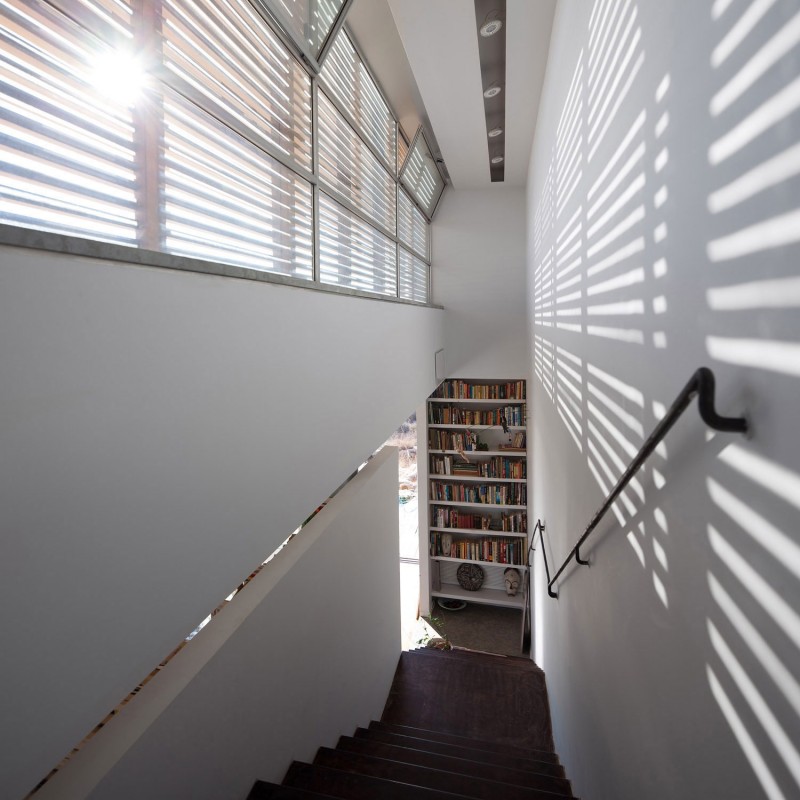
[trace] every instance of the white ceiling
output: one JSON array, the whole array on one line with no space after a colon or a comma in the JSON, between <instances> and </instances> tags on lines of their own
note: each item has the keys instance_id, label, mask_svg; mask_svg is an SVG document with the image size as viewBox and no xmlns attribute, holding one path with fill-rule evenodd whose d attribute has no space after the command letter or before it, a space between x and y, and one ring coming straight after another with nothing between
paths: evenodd
<instances>
[{"instance_id":1,"label":"white ceiling","mask_svg":"<svg viewBox=\"0 0 800 800\"><path fill-rule=\"evenodd\" d=\"M491 185L474 5L473 0L356 0L346 19L405 130L411 136L421 120L431 130L455 188L482 188ZM506 39L506 142L505 185L524 186L546 64L556 0L507 0Z\"/></svg>"}]
</instances>

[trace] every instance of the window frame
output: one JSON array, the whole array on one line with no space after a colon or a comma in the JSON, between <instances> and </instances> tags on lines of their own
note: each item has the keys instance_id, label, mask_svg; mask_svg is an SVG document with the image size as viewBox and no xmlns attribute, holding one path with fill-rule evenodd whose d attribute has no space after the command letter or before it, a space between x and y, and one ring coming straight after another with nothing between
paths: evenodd
<instances>
[{"instance_id":1,"label":"window frame","mask_svg":"<svg viewBox=\"0 0 800 800\"><path fill-rule=\"evenodd\" d=\"M308 61L293 42L258 1L248 0L249 4L265 21L281 43L309 76L311 109L311 172L265 140L255 141L249 135L243 137L308 183L312 194L312 276L310 280L196 257L174 254L145 246L153 240L144 229L145 241L133 246L22 226L0 220L0 245L30 248L56 253L95 258L126 263L273 283L405 304L442 308L432 302L431 256L433 233L430 219L413 196L399 183L406 163L397 167L398 141L408 141L393 109L343 18L352 1L345 0L339 19L332 29L321 51L323 55L316 64ZM341 115L358 138L376 157L395 186L395 231L389 231L366 216L354 203L319 178L319 92L326 84L319 74L319 69L336 36L341 33L347 35L360 61L387 106L394 128L395 138L394 165L387 167L385 158L363 134L329 90L325 97ZM395 244L396 294L392 296L323 283L320 274L320 191ZM428 252L424 258L399 240L397 227L397 193L404 190L428 222ZM427 298L425 302L400 298L400 249L426 264L428 276ZM162 60L154 71L167 87L174 88L162 73L169 72ZM229 125L210 110L198 104L205 111L242 137L243 133L238 127ZM416 138L421 134L421 125L408 147L410 152ZM149 36L153 40L160 38L154 30Z\"/></svg>"}]
</instances>

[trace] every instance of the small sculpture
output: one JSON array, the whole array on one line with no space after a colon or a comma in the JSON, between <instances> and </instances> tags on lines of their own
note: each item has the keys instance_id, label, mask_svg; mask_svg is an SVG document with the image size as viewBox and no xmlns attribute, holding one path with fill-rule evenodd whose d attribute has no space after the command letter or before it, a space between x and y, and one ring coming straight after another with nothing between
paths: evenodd
<instances>
[{"instance_id":1,"label":"small sculpture","mask_svg":"<svg viewBox=\"0 0 800 800\"><path fill-rule=\"evenodd\" d=\"M452 535L448 533L442 533L440 542L442 554L445 557L450 557L452 550Z\"/></svg>"},{"instance_id":2,"label":"small sculpture","mask_svg":"<svg viewBox=\"0 0 800 800\"><path fill-rule=\"evenodd\" d=\"M515 596L517 593L519 588L521 577L519 571L513 568L507 568L504 572L504 580L507 596Z\"/></svg>"}]
</instances>

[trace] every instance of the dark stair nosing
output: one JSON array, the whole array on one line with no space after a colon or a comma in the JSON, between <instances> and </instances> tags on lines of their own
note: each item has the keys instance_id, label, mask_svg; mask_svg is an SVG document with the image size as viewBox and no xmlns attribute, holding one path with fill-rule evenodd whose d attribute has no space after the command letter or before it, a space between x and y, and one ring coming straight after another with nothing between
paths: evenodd
<instances>
[{"instance_id":1,"label":"dark stair nosing","mask_svg":"<svg viewBox=\"0 0 800 800\"><path fill-rule=\"evenodd\" d=\"M551 750L538 750L503 744L487 740L461 736L454 734L395 723L371 721L369 725L370 729L385 730L404 735L484 750L488 752L496 752L517 755L521 757L558 763L558 756Z\"/></svg>"},{"instance_id":2,"label":"dark stair nosing","mask_svg":"<svg viewBox=\"0 0 800 800\"><path fill-rule=\"evenodd\" d=\"M354 734L355 738L382 742L408 748L481 762L558 777L565 777L564 767L557 763L513 755L507 753L487 752L483 749L467 747L389 732L372 728L358 728Z\"/></svg>"},{"instance_id":3,"label":"dark stair nosing","mask_svg":"<svg viewBox=\"0 0 800 800\"><path fill-rule=\"evenodd\" d=\"M388 760L507 784L518 787L539 789L567 795L571 794L571 787L568 781L564 778L487 763L468 760L462 757L448 756L416 749L351 737L342 736L339 740L336 749L375 757Z\"/></svg>"},{"instance_id":4,"label":"dark stair nosing","mask_svg":"<svg viewBox=\"0 0 800 800\"><path fill-rule=\"evenodd\" d=\"M557 792L511 785L500 781L481 778L359 754L341 751L323 747L319 749L314 761L314 765L326 766L334 769L368 775L392 781L397 781L442 791L450 791L480 800L496 800L503 797L512 796L521 800L554 800L558 798L572 797L572 793Z\"/></svg>"},{"instance_id":5,"label":"dark stair nosing","mask_svg":"<svg viewBox=\"0 0 800 800\"><path fill-rule=\"evenodd\" d=\"M401 782L382 779L367 775L299 762L294 762L290 767L284 780L284 785L327 793L331 797L354 800L471 800L463 795L416 786Z\"/></svg>"},{"instance_id":6,"label":"dark stair nosing","mask_svg":"<svg viewBox=\"0 0 800 800\"><path fill-rule=\"evenodd\" d=\"M257 781L252 788L246 800L317 800L321 798L324 800L330 800L331 795L290 786L281 785L263 781Z\"/></svg>"}]
</instances>

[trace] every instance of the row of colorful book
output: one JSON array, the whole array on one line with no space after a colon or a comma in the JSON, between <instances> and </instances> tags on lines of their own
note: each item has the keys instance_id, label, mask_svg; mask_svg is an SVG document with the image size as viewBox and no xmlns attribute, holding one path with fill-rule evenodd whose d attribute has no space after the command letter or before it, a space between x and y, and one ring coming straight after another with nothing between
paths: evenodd
<instances>
[{"instance_id":1,"label":"row of colorful book","mask_svg":"<svg viewBox=\"0 0 800 800\"><path fill-rule=\"evenodd\" d=\"M432 455L430 459L430 468L431 474L439 475L470 476L491 478L520 479L526 478L526 463L525 459L500 456L495 456L485 461L465 462L461 457Z\"/></svg>"},{"instance_id":2,"label":"row of colorful book","mask_svg":"<svg viewBox=\"0 0 800 800\"><path fill-rule=\"evenodd\" d=\"M447 557L468 560L516 565L520 566L524 564L525 554L525 539L515 538L482 537L478 539L467 539L451 541L449 551L442 544L442 533L432 531L430 542L430 555L434 557Z\"/></svg>"},{"instance_id":3,"label":"row of colorful book","mask_svg":"<svg viewBox=\"0 0 800 800\"><path fill-rule=\"evenodd\" d=\"M525 399L525 381L515 381L489 384L483 383L476 383L459 380L445 380L437 389L433 396L439 398L476 399Z\"/></svg>"},{"instance_id":4,"label":"row of colorful book","mask_svg":"<svg viewBox=\"0 0 800 800\"><path fill-rule=\"evenodd\" d=\"M525 405L506 406L500 409L486 410L472 410L457 406L444 406L436 404L429 404L428 420L429 424L448 424L474 426L482 425L491 426L505 425L519 427L526 425L526 409Z\"/></svg>"},{"instance_id":5,"label":"row of colorful book","mask_svg":"<svg viewBox=\"0 0 800 800\"><path fill-rule=\"evenodd\" d=\"M522 533L527 532L527 516L525 511L501 513L499 520L495 515L467 513L460 509L441 506L433 506L431 512L431 526L438 528L457 528L469 530L487 530Z\"/></svg>"},{"instance_id":6,"label":"row of colorful book","mask_svg":"<svg viewBox=\"0 0 800 800\"><path fill-rule=\"evenodd\" d=\"M431 500L476 503L494 505L527 505L527 485L523 483L505 484L467 484L444 482L431 480Z\"/></svg>"}]
</instances>

